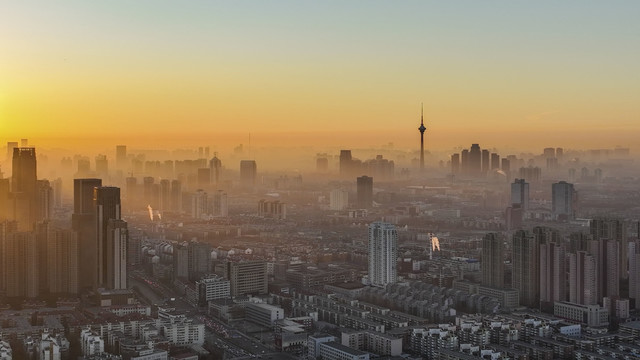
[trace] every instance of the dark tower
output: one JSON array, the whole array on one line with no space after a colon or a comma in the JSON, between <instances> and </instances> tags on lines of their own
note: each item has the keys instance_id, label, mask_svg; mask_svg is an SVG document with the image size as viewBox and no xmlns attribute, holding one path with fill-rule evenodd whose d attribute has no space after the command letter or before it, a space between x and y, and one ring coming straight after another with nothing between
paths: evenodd
<instances>
[{"instance_id":1,"label":"dark tower","mask_svg":"<svg viewBox=\"0 0 640 360\"><path fill-rule=\"evenodd\" d=\"M74 211L72 215L72 229L77 232L78 260L78 285L80 289L93 289L97 288L97 282L96 264L98 260L98 248L96 228L96 209L94 201L94 189L102 186L102 179L74 179Z\"/></svg>"},{"instance_id":2,"label":"dark tower","mask_svg":"<svg viewBox=\"0 0 640 360\"><path fill-rule=\"evenodd\" d=\"M423 170L424 168L424 133L426 129L424 125L423 116L423 104L421 104L421 124L419 128L418 129L420 132L421 141L420 156L420 169Z\"/></svg>"},{"instance_id":3,"label":"dark tower","mask_svg":"<svg viewBox=\"0 0 640 360\"><path fill-rule=\"evenodd\" d=\"M97 251L97 286L114 289L110 271L113 267L113 243L113 225L110 230L109 224L115 224L109 220L120 220L121 216L120 189L116 187L101 187L95 187L93 199L95 203Z\"/></svg>"}]
</instances>

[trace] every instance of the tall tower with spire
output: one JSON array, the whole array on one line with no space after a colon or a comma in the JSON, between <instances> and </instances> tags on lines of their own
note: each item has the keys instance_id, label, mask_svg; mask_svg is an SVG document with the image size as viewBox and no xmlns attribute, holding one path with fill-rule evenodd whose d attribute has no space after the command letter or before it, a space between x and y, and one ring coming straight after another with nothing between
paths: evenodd
<instances>
[{"instance_id":1,"label":"tall tower with spire","mask_svg":"<svg viewBox=\"0 0 640 360\"><path fill-rule=\"evenodd\" d=\"M418 129L420 132L420 137L421 141L420 146L420 169L424 171L424 133L426 129L424 125L423 106L423 104L421 104L421 124L419 128Z\"/></svg>"}]
</instances>

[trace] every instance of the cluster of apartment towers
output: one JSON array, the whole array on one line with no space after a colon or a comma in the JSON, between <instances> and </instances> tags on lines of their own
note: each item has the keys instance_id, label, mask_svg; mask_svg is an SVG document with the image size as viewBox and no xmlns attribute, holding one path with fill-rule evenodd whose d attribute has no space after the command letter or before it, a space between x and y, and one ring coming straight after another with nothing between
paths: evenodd
<instances>
[{"instance_id":1,"label":"cluster of apartment towers","mask_svg":"<svg viewBox=\"0 0 640 360\"><path fill-rule=\"evenodd\" d=\"M37 180L36 151L31 147L15 147L13 151L11 179L0 179L0 291L10 298L33 298L49 293L78 293L78 289L127 289L127 246L129 233L127 223L121 217L120 188L102 186L102 179L74 179L74 207L71 229L55 229L50 224L52 212L53 190L47 180Z\"/></svg>"}]
</instances>

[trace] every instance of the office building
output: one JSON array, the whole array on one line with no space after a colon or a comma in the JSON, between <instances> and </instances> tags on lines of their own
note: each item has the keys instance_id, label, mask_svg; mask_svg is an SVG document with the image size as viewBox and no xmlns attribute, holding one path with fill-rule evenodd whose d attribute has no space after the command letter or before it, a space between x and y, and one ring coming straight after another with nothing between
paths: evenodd
<instances>
[{"instance_id":1,"label":"office building","mask_svg":"<svg viewBox=\"0 0 640 360\"><path fill-rule=\"evenodd\" d=\"M230 282L231 297L235 297L245 295L266 294L268 291L268 283L266 262L258 260L253 260L251 261L244 261L234 262L230 261L225 263L225 276Z\"/></svg>"},{"instance_id":2,"label":"office building","mask_svg":"<svg viewBox=\"0 0 640 360\"><path fill-rule=\"evenodd\" d=\"M592 327L606 327L609 323L609 310L596 304L597 305L584 305L567 302L555 302L553 315L555 316L573 321Z\"/></svg>"},{"instance_id":3,"label":"office building","mask_svg":"<svg viewBox=\"0 0 640 360\"><path fill-rule=\"evenodd\" d=\"M397 281L397 249L398 235L395 226L391 224L379 222L374 222L369 225L368 248L368 277L370 285L383 287Z\"/></svg>"},{"instance_id":4,"label":"office building","mask_svg":"<svg viewBox=\"0 0 640 360\"><path fill-rule=\"evenodd\" d=\"M368 353L348 347L337 342L324 342L319 344L319 359L326 360L369 360L370 358Z\"/></svg>"},{"instance_id":5,"label":"office building","mask_svg":"<svg viewBox=\"0 0 640 360\"><path fill-rule=\"evenodd\" d=\"M520 208L524 211L529 210L529 184L523 179L515 179L514 183L511 184L511 205L515 204L520 205Z\"/></svg>"},{"instance_id":6,"label":"office building","mask_svg":"<svg viewBox=\"0 0 640 360\"><path fill-rule=\"evenodd\" d=\"M107 260L105 269L106 281L104 287L115 290L127 289L127 255L128 235L127 222L119 219L109 219L106 231Z\"/></svg>"},{"instance_id":7,"label":"office building","mask_svg":"<svg viewBox=\"0 0 640 360\"><path fill-rule=\"evenodd\" d=\"M575 218L575 206L577 198L573 184L562 181L552 184L552 211L553 217L557 220L570 220Z\"/></svg>"},{"instance_id":8,"label":"office building","mask_svg":"<svg viewBox=\"0 0 640 360\"><path fill-rule=\"evenodd\" d=\"M357 207L363 209L367 209L373 207L373 178L366 176L362 176L357 178Z\"/></svg>"},{"instance_id":9,"label":"office building","mask_svg":"<svg viewBox=\"0 0 640 360\"><path fill-rule=\"evenodd\" d=\"M196 290L196 296L199 306L206 306L210 300L214 300L228 298L231 296L230 287L230 280L215 276L210 276L199 280L195 282Z\"/></svg>"},{"instance_id":10,"label":"office building","mask_svg":"<svg viewBox=\"0 0 640 360\"><path fill-rule=\"evenodd\" d=\"M210 180L215 184L219 184L220 182L220 178L222 169L222 165L221 160L217 157L217 153L214 153L214 157L209 161L209 166L211 175L210 176Z\"/></svg>"},{"instance_id":11,"label":"office building","mask_svg":"<svg viewBox=\"0 0 640 360\"><path fill-rule=\"evenodd\" d=\"M115 279L116 273L119 269L117 265L113 261L121 261L118 259L114 259L113 255L116 248L121 246L123 239L126 241L126 225L119 222L112 222L109 220L121 220L121 212L120 189L116 187L96 187L94 190L94 200L96 208L96 218L97 260L96 264L97 286L109 289L117 283L121 284L120 279ZM125 259L124 261L126 265L126 246L125 247Z\"/></svg>"},{"instance_id":12,"label":"office building","mask_svg":"<svg viewBox=\"0 0 640 360\"><path fill-rule=\"evenodd\" d=\"M78 263L78 285L80 289L95 289L97 286L97 280L98 242L96 228L96 209L94 199L94 189L102 186L102 179L74 179L74 211L72 215L72 229L77 233Z\"/></svg>"},{"instance_id":13,"label":"office building","mask_svg":"<svg viewBox=\"0 0 640 360\"><path fill-rule=\"evenodd\" d=\"M502 288L504 287L504 239L497 233L488 233L483 237L482 244L482 285L487 287Z\"/></svg>"},{"instance_id":14,"label":"office building","mask_svg":"<svg viewBox=\"0 0 640 360\"><path fill-rule=\"evenodd\" d=\"M277 320L281 320L284 319L284 310L280 307L262 303L249 303L246 307L246 319L258 325L269 328L272 328Z\"/></svg>"},{"instance_id":15,"label":"office building","mask_svg":"<svg viewBox=\"0 0 640 360\"><path fill-rule=\"evenodd\" d=\"M34 225L39 219L38 199L37 190L37 169L35 148L26 148L18 147L13 149L12 168L11 190L13 214L13 220L17 221L19 230L24 231L28 231L32 230Z\"/></svg>"},{"instance_id":16,"label":"office building","mask_svg":"<svg viewBox=\"0 0 640 360\"><path fill-rule=\"evenodd\" d=\"M248 188L252 188L256 185L257 175L257 166L256 161L252 160L241 160L240 165L240 180L243 187Z\"/></svg>"},{"instance_id":17,"label":"office building","mask_svg":"<svg viewBox=\"0 0 640 360\"><path fill-rule=\"evenodd\" d=\"M335 342L337 339L333 336L326 334L320 334L316 335L310 336L309 335L307 343L307 360L316 360L320 358L320 346L322 343Z\"/></svg>"}]
</instances>

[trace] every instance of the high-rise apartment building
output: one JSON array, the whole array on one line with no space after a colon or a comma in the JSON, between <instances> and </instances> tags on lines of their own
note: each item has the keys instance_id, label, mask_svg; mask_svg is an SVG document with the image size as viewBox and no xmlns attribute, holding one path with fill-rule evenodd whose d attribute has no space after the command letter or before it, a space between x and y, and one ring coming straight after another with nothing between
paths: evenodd
<instances>
[{"instance_id":1,"label":"high-rise apartment building","mask_svg":"<svg viewBox=\"0 0 640 360\"><path fill-rule=\"evenodd\" d=\"M629 265L629 298L635 300L635 308L640 310L640 241L636 241L628 243Z\"/></svg>"},{"instance_id":2,"label":"high-rise apartment building","mask_svg":"<svg viewBox=\"0 0 640 360\"><path fill-rule=\"evenodd\" d=\"M537 308L539 301L539 279L540 275L539 266L539 241L537 236L530 232L522 230L518 230L513 237L513 256L512 287L519 291L519 297L521 305Z\"/></svg>"},{"instance_id":3,"label":"high-rise apartment building","mask_svg":"<svg viewBox=\"0 0 640 360\"><path fill-rule=\"evenodd\" d=\"M357 178L357 207L365 209L371 208L373 204L373 178L366 176L362 176Z\"/></svg>"},{"instance_id":4,"label":"high-rise apartment building","mask_svg":"<svg viewBox=\"0 0 640 360\"><path fill-rule=\"evenodd\" d=\"M504 288L504 253L503 238L497 233L488 233L483 237L482 244L482 285L490 287L500 288Z\"/></svg>"},{"instance_id":5,"label":"high-rise apartment building","mask_svg":"<svg viewBox=\"0 0 640 360\"><path fill-rule=\"evenodd\" d=\"M575 218L575 206L577 198L573 184L562 181L552 184L552 213L554 218L558 220L569 220Z\"/></svg>"},{"instance_id":6,"label":"high-rise apartment building","mask_svg":"<svg viewBox=\"0 0 640 360\"><path fill-rule=\"evenodd\" d=\"M555 302L566 300L566 267L565 250L563 246L555 242L540 243L540 302L551 306Z\"/></svg>"},{"instance_id":7,"label":"high-rise apartment building","mask_svg":"<svg viewBox=\"0 0 640 360\"><path fill-rule=\"evenodd\" d=\"M481 161L482 173L484 174L488 173L491 168L490 157L490 151L486 149L483 149L481 153Z\"/></svg>"},{"instance_id":8,"label":"high-rise apartment building","mask_svg":"<svg viewBox=\"0 0 640 360\"><path fill-rule=\"evenodd\" d=\"M596 258L592 255L585 251L576 251L578 252L569 254L569 302L585 305L593 305L597 303L597 273Z\"/></svg>"},{"instance_id":9,"label":"high-rise apartment building","mask_svg":"<svg viewBox=\"0 0 640 360\"><path fill-rule=\"evenodd\" d=\"M529 184L523 179L515 179L514 183L511 184L511 204L516 204L521 206L519 207L525 211L529 209Z\"/></svg>"},{"instance_id":10,"label":"high-rise apartment building","mask_svg":"<svg viewBox=\"0 0 640 360\"><path fill-rule=\"evenodd\" d=\"M338 211L346 209L348 206L348 191L341 189L335 189L330 192L330 198L329 209L333 211Z\"/></svg>"},{"instance_id":11,"label":"high-rise apartment building","mask_svg":"<svg viewBox=\"0 0 640 360\"><path fill-rule=\"evenodd\" d=\"M398 235L395 226L391 224L379 222L374 222L369 225L368 248L368 274L370 285L383 287L388 284L397 282L397 249Z\"/></svg>"},{"instance_id":12,"label":"high-rise apartment building","mask_svg":"<svg viewBox=\"0 0 640 360\"><path fill-rule=\"evenodd\" d=\"M619 243L618 250L619 248L619 254L618 256L620 260L618 270L620 279L627 279L628 275L627 271L628 267L628 261L627 254L628 248L627 229L627 225L625 221L620 219L597 218L590 221L590 232L594 240L607 239L613 240Z\"/></svg>"},{"instance_id":13,"label":"high-rise apartment building","mask_svg":"<svg viewBox=\"0 0 640 360\"><path fill-rule=\"evenodd\" d=\"M78 284L79 267L78 248L78 237L76 232L72 230L52 230L49 234L47 248L47 271L49 292L56 293L77 294L79 289ZM81 262L87 262L87 259L81 259Z\"/></svg>"}]
</instances>

